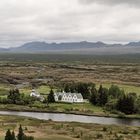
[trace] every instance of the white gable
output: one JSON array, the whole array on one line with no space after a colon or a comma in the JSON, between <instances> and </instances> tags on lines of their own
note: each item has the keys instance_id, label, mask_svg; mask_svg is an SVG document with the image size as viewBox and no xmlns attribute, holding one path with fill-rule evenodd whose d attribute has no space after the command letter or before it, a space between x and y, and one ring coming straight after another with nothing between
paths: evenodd
<instances>
[{"instance_id":1,"label":"white gable","mask_svg":"<svg viewBox=\"0 0 140 140\"><path fill-rule=\"evenodd\" d=\"M59 92L61 93L54 93L55 101L57 102L58 101L62 102L66 102L75 103L73 102L78 103L83 102L83 98L81 94L79 93L69 93L61 92L63 93Z\"/></svg>"}]
</instances>

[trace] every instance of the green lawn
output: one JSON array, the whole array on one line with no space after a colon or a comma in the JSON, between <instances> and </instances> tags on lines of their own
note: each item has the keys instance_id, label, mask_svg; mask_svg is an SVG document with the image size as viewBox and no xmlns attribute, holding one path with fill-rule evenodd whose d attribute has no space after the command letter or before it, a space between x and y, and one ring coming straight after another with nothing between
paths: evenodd
<instances>
[{"instance_id":1,"label":"green lawn","mask_svg":"<svg viewBox=\"0 0 140 140\"><path fill-rule=\"evenodd\" d=\"M0 84L0 95L3 96L7 95L10 89L11 88L6 85Z\"/></svg>"},{"instance_id":2,"label":"green lawn","mask_svg":"<svg viewBox=\"0 0 140 140\"><path fill-rule=\"evenodd\" d=\"M91 113L103 113L104 111L102 107L100 107L94 106L89 103L76 104L75 102L75 104L61 103L53 103L55 104L50 104L50 108L51 107L57 108L58 111L77 111L81 112L85 113L83 112L88 113L88 112Z\"/></svg>"},{"instance_id":3,"label":"green lawn","mask_svg":"<svg viewBox=\"0 0 140 140\"><path fill-rule=\"evenodd\" d=\"M140 87L136 86L128 85L118 84L114 84L116 85L127 93L132 92L134 92L140 95ZM43 86L45 85L38 87L36 90L40 93L46 94L47 96L48 92L49 94L50 88L49 86ZM21 93L25 93L26 94L27 93L28 95L31 91L31 89L29 88L23 88L25 89L20 89ZM110 83L101 84L104 85L102 86L107 88L111 87L112 84ZM98 89L100 84L96 84L97 89ZM52 89L55 91L56 91L56 89Z\"/></svg>"},{"instance_id":4,"label":"green lawn","mask_svg":"<svg viewBox=\"0 0 140 140\"><path fill-rule=\"evenodd\" d=\"M47 86L41 85L43 86L39 86L38 88L35 88L36 91L41 94L45 94L48 95L51 89L49 86ZM28 88L30 87L26 88L19 89L21 93L28 94L30 94L32 89L33 88ZM55 91L56 91L56 89L52 89Z\"/></svg>"},{"instance_id":5,"label":"green lawn","mask_svg":"<svg viewBox=\"0 0 140 140\"><path fill-rule=\"evenodd\" d=\"M126 93L133 92L134 92L140 95L140 87L131 85L116 84L113 85L116 85L126 92ZM11 88L13 88L13 86L4 85L0 85L0 95L6 95L10 89ZM50 88L49 86L41 85L43 86L39 86L36 90L37 91L40 93L46 94L47 96L48 92L49 94ZM28 94L30 94L32 89L31 87L25 87L27 88L23 88L19 89L21 93ZM103 83L103 85L102 83L103 87L109 88L112 84L110 83ZM100 85L98 82L96 85L97 89L98 89ZM56 89L52 89L55 91L56 91Z\"/></svg>"},{"instance_id":6,"label":"green lawn","mask_svg":"<svg viewBox=\"0 0 140 140\"><path fill-rule=\"evenodd\" d=\"M136 86L129 85L117 84L113 84L115 85L116 85L127 93L134 92L138 94L139 96L140 94L140 87ZM104 86L102 87L109 88L112 84L111 83L106 83L102 84ZM100 84L96 84L96 87L99 88Z\"/></svg>"}]
</instances>

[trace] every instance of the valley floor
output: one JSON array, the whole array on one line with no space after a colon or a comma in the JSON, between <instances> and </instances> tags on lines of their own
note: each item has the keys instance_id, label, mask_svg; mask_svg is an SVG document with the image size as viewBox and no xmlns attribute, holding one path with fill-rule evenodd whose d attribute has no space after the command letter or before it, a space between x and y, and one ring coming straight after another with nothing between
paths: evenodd
<instances>
[{"instance_id":1,"label":"valley floor","mask_svg":"<svg viewBox=\"0 0 140 140\"><path fill-rule=\"evenodd\" d=\"M113 125L105 125L91 124L77 123L73 123L75 122L69 123L65 122L65 123L60 122L46 121L29 118L24 117L10 116L0 116L0 140L3 140L5 135L6 130L9 129L14 130L17 135L18 128L20 124L23 126L24 132L27 135L34 136L35 140L94 140L98 139L109 140L139 140L140 138L140 127L119 126Z\"/></svg>"}]
</instances>

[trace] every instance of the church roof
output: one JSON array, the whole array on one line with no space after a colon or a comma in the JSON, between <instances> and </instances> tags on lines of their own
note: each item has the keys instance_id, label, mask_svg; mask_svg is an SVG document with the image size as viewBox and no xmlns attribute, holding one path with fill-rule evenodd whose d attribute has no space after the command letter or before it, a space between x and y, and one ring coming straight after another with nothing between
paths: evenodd
<instances>
[{"instance_id":1,"label":"church roof","mask_svg":"<svg viewBox=\"0 0 140 140\"><path fill-rule=\"evenodd\" d=\"M71 92L67 93L63 92L60 92L53 94L59 97L60 96L64 96L64 94L67 98L69 96L74 97L76 95L78 99L83 99L83 97L81 93L69 93Z\"/></svg>"}]
</instances>

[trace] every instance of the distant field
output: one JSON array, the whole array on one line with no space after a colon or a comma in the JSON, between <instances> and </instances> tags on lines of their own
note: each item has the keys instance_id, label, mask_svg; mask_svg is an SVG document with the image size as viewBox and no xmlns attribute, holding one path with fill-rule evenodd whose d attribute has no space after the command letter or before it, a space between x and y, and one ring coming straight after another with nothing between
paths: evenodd
<instances>
[{"instance_id":1,"label":"distant field","mask_svg":"<svg viewBox=\"0 0 140 140\"><path fill-rule=\"evenodd\" d=\"M33 87L37 88L40 93L47 93L50 89L47 87L57 84L71 82L88 82L97 83L97 86L102 83L105 87L109 87L112 84L116 84L127 92L133 92L140 93L140 54L116 55L95 55L65 54L0 54L0 81L1 85L7 86L5 87L0 87L0 93L3 94L12 87L19 86L22 93L30 93ZM25 83L29 83L24 88L20 87Z\"/></svg>"},{"instance_id":2,"label":"distant field","mask_svg":"<svg viewBox=\"0 0 140 140\"><path fill-rule=\"evenodd\" d=\"M79 54L46 54L15 54L11 53L6 54L0 53L0 60L1 62L5 61L6 62L10 61L17 62L23 62L27 63L27 62L31 63L35 62L41 62L64 63L78 63L76 62L83 63L113 63L140 63L140 54L133 54L115 55L97 55L85 54L87 55Z\"/></svg>"},{"instance_id":3,"label":"distant field","mask_svg":"<svg viewBox=\"0 0 140 140\"><path fill-rule=\"evenodd\" d=\"M134 92L138 94L139 96L140 94L140 87L139 86L135 86L127 85L117 84L117 86L121 89L125 91L125 93L129 93L132 92L130 93ZM36 89L38 92L42 94L46 94L47 95L50 91L50 87L46 86L41 86ZM31 91L31 89L27 88L25 89L20 89L21 93L29 94ZM110 88L112 84L110 83L105 83L107 84L103 83L102 86L109 89ZM96 84L97 90L99 88L100 84ZM53 89L54 91L56 90L54 89Z\"/></svg>"},{"instance_id":4,"label":"distant field","mask_svg":"<svg viewBox=\"0 0 140 140\"><path fill-rule=\"evenodd\" d=\"M138 86L124 85L120 84L116 84L119 88L125 91L125 93L129 93L132 92L130 93L134 92L138 94L139 96L140 94L140 87ZM51 88L48 86L43 85L38 87L37 86L36 91L43 95L48 95L48 92L49 94ZM8 86L2 85L0 85L0 97L3 97L7 95L10 89L11 88L7 85ZM31 92L32 88L30 87L25 87L27 88L22 88L18 89L20 90L20 93L25 93L23 94L29 95ZM103 83L102 86L109 89L110 88L112 84L110 83ZM97 83L96 85L97 89L99 88L100 84L101 83ZM53 88L54 92L55 91L58 90Z\"/></svg>"}]
</instances>

